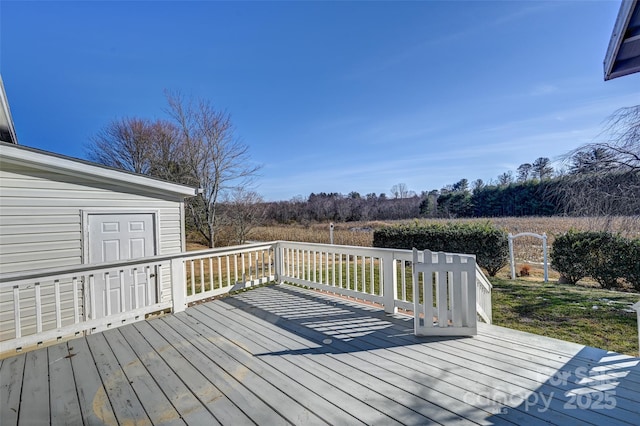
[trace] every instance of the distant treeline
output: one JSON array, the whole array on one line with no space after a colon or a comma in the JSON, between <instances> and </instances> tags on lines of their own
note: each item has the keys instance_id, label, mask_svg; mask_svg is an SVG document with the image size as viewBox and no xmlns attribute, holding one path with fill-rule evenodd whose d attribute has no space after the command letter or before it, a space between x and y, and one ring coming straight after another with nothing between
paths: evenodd
<instances>
[{"instance_id":1,"label":"distant treeline","mask_svg":"<svg viewBox=\"0 0 640 426\"><path fill-rule=\"evenodd\" d=\"M306 199L299 198L294 200L265 203L264 219L278 223L294 223L335 221L336 222L407 219L423 217L453 218L470 217L535 216L549 216L558 214L575 215L640 215L640 171L569 175L542 180L535 179L514 183L476 186L470 191L465 184L458 184L446 189L431 191L405 197L390 198L383 194L369 194L362 196L355 191L345 195L338 193L313 193Z\"/></svg>"}]
</instances>

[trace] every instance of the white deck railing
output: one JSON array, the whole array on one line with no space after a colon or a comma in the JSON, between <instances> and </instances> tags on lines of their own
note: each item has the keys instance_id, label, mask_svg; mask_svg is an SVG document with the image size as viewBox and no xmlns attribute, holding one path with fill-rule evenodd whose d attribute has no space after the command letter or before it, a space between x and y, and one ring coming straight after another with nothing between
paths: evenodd
<instances>
[{"instance_id":1,"label":"white deck railing","mask_svg":"<svg viewBox=\"0 0 640 426\"><path fill-rule=\"evenodd\" d=\"M413 310L413 298L411 268L412 254L411 250L400 250L276 241L272 242L150 257L126 261L58 268L0 275L0 354L73 336L102 330L145 319L147 315L162 311L181 312L191 303L248 287L269 282L289 282L381 304L388 313L398 309ZM485 322L491 323L491 286L482 273L478 272L476 281L477 297L477 312ZM96 283L101 281L117 291L116 304L108 297L96 298ZM127 291L125 280L137 280L139 275L147 291ZM148 294L157 294L155 300L149 300ZM105 304L101 310L97 303ZM96 315L102 311L106 316Z\"/></svg>"},{"instance_id":2,"label":"white deck railing","mask_svg":"<svg viewBox=\"0 0 640 426\"><path fill-rule=\"evenodd\" d=\"M279 260L278 282L289 282L306 286L383 305L387 313L395 313L398 308L413 312L412 267L413 255L411 250L405 250L305 243L279 241L277 247L277 256ZM477 314L487 323L491 323L491 285L483 273L476 265Z\"/></svg>"}]
</instances>

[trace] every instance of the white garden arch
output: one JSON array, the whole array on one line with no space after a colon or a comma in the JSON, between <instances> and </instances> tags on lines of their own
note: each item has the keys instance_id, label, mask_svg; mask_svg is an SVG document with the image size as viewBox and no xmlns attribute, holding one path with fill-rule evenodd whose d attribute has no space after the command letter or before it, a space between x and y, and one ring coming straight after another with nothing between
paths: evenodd
<instances>
[{"instance_id":1,"label":"white garden arch","mask_svg":"<svg viewBox=\"0 0 640 426\"><path fill-rule=\"evenodd\" d=\"M515 264L513 244L513 239L524 236L529 236L537 238L542 240L543 250L544 279L544 282L548 282L548 267L547 244L547 236L545 232L542 235L530 232L517 233L519 234L514 235L510 233L508 235L508 239L510 255L511 274L511 278L514 279L516 275L515 274Z\"/></svg>"}]
</instances>

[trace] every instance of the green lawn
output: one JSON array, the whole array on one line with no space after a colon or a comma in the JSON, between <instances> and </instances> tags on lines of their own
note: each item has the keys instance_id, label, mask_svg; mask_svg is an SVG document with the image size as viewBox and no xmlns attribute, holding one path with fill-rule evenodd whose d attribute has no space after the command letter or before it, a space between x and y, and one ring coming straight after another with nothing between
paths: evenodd
<instances>
[{"instance_id":1,"label":"green lawn","mask_svg":"<svg viewBox=\"0 0 640 426\"><path fill-rule=\"evenodd\" d=\"M640 294L611 291L577 286L517 280L492 279L493 286L492 301L494 324L617 352L638 357L638 333L636 315L631 309L631 305L640 300Z\"/></svg>"}]
</instances>

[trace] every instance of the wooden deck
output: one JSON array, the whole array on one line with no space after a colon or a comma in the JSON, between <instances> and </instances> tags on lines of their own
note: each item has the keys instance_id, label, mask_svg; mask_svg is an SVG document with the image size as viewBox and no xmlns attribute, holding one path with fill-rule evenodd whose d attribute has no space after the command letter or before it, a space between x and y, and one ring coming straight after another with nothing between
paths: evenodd
<instances>
[{"instance_id":1,"label":"wooden deck","mask_svg":"<svg viewBox=\"0 0 640 426\"><path fill-rule=\"evenodd\" d=\"M2 360L0 367L0 425L70 424L170 425L249 424L269 425L436 424L640 424L640 359L480 323L478 336L466 338L414 337L411 317L387 316L379 309L285 285L264 287L189 308L184 312L126 326Z\"/></svg>"}]
</instances>

